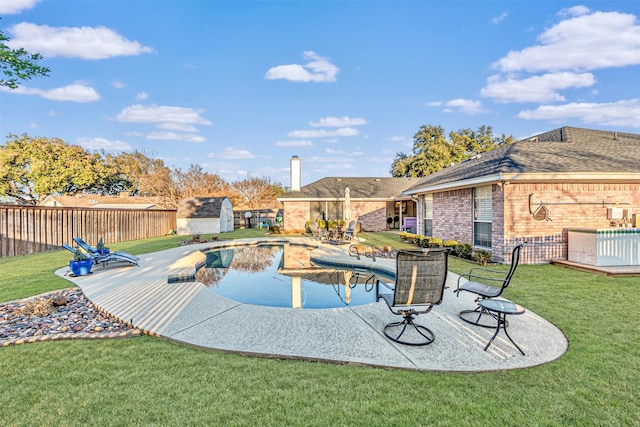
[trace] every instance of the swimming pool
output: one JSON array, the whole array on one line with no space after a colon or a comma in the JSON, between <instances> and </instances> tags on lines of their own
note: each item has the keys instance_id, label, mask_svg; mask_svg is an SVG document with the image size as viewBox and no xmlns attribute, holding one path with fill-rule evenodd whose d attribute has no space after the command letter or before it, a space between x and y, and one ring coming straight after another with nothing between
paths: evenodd
<instances>
[{"instance_id":1,"label":"swimming pool","mask_svg":"<svg viewBox=\"0 0 640 427\"><path fill-rule=\"evenodd\" d=\"M196 272L196 280L208 286L211 291L226 298L242 303L266 306L305 309L335 308L368 304L376 302L376 275L365 270L347 270L336 268L325 268L310 262L310 248L305 246L286 244L284 245L263 245L209 250L205 252L206 264Z\"/></svg>"}]
</instances>

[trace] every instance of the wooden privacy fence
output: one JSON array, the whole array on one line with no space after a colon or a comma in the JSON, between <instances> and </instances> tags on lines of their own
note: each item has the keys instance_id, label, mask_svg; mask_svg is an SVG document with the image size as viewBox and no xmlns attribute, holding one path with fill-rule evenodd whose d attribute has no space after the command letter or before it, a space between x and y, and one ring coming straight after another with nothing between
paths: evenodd
<instances>
[{"instance_id":1,"label":"wooden privacy fence","mask_svg":"<svg viewBox=\"0 0 640 427\"><path fill-rule=\"evenodd\" d=\"M73 246L73 237L79 236L94 246L101 236L106 244L162 236L176 228L176 210L103 209L27 206L0 206L0 257L6 257L58 250L64 242Z\"/></svg>"}]
</instances>

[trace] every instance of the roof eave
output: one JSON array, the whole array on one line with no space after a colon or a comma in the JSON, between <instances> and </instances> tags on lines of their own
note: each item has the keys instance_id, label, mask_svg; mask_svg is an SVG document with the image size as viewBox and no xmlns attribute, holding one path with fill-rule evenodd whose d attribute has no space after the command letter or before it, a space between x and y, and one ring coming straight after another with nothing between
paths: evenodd
<instances>
[{"instance_id":1,"label":"roof eave","mask_svg":"<svg viewBox=\"0 0 640 427\"><path fill-rule=\"evenodd\" d=\"M527 182L623 182L636 181L640 183L640 173L626 172L602 172L598 173L588 172L561 173L555 172L540 173L501 173L468 179L418 187L410 190L405 190L402 194L407 195L452 190L496 183Z\"/></svg>"}]
</instances>

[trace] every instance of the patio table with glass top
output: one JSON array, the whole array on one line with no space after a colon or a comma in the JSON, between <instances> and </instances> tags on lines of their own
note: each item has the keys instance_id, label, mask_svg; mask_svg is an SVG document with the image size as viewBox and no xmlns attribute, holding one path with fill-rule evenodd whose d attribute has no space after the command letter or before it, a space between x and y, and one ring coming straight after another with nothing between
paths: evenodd
<instances>
[{"instance_id":1,"label":"patio table with glass top","mask_svg":"<svg viewBox=\"0 0 640 427\"><path fill-rule=\"evenodd\" d=\"M506 320L506 315L519 315L524 313L525 309L521 306L509 301L490 299L482 299L479 304L485 309L496 314L497 318L496 330L492 337L486 345L484 349L486 351L498 334L501 327L502 327L507 337L515 347L519 350L522 355L525 355L524 351L518 346L510 336L507 331L508 322Z\"/></svg>"}]
</instances>

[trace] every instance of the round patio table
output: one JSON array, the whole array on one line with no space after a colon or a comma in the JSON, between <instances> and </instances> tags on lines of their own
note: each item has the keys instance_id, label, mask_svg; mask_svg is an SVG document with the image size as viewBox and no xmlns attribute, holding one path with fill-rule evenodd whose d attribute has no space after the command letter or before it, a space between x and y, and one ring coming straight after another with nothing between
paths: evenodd
<instances>
[{"instance_id":1,"label":"round patio table","mask_svg":"<svg viewBox=\"0 0 640 427\"><path fill-rule=\"evenodd\" d=\"M524 313L525 309L521 306L509 301L490 299L482 299L479 304L487 310L496 314L497 316L497 321L496 330L492 337L486 345L483 351L486 351L498 334L501 326L507 337L515 347L519 350L522 355L525 355L524 351L520 348L508 334L507 329L508 324L506 320L506 315L519 315Z\"/></svg>"}]
</instances>

